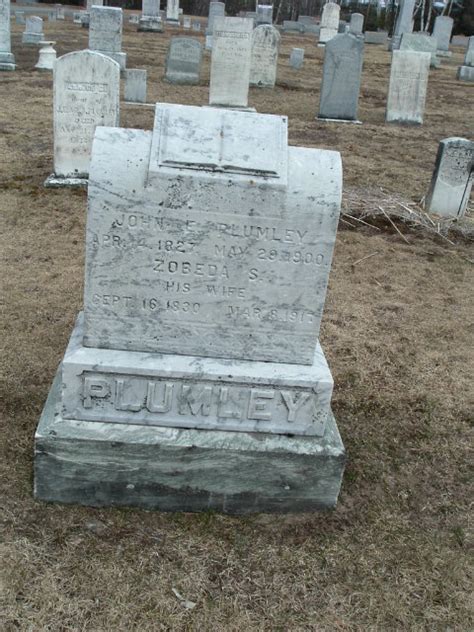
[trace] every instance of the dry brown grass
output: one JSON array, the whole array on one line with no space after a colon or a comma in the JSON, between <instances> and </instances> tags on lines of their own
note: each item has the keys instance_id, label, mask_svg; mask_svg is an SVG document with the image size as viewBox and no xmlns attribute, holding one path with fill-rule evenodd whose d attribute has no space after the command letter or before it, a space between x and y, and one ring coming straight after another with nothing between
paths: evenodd
<instances>
[{"instance_id":1,"label":"dry brown grass","mask_svg":"<svg viewBox=\"0 0 474 632\"><path fill-rule=\"evenodd\" d=\"M43 189L42 184L52 167L51 77L32 72L37 51L19 46L20 26L14 26L13 42L19 70L1 76L0 141L0 208L2 216L2 412L0 476L1 511L0 630L5 631L283 630L414 630L467 631L473 629L469 557L469 425L472 409L472 254L466 241L451 236L453 244L405 224L397 224L408 243L385 220L377 230L356 222L357 231L341 223L321 337L336 381L334 408L350 458L337 511L320 515L231 517L213 514L195 515L46 505L32 500L32 445L35 426L82 300L85 193ZM416 205L428 186L438 140L451 135L469 136L473 126L473 87L455 82L455 70L463 55L460 49L431 75L425 125L417 129L383 125L383 113L390 56L378 47L367 48L361 111L362 126L323 124L314 121L323 54L306 39L285 36L279 84L274 92L252 91L251 102L261 111L290 114L290 142L339 149L343 155L346 182L345 211L362 213L390 199ZM129 67L144 66L150 71L150 99L200 104L207 101L206 66L201 87L173 87L161 82L167 36L137 35L127 23L123 47L129 54ZM87 33L73 24L45 23L46 34L57 40L60 54L86 45ZM153 111L138 107L123 107L122 125L151 128ZM299 44L306 47L306 62L301 74L288 71L288 49ZM175 596L173 589L197 605L190 610Z\"/></svg>"}]
</instances>

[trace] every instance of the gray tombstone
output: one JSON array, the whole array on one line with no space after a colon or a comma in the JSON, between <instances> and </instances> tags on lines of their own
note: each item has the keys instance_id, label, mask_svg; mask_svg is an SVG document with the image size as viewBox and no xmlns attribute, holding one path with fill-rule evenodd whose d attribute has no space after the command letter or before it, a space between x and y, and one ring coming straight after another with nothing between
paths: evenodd
<instances>
[{"instance_id":1,"label":"gray tombstone","mask_svg":"<svg viewBox=\"0 0 474 632\"><path fill-rule=\"evenodd\" d=\"M289 61L291 67L297 70L301 68L303 64L304 60L304 49L300 48L293 48L291 51Z\"/></svg>"},{"instance_id":2,"label":"gray tombstone","mask_svg":"<svg viewBox=\"0 0 474 632\"><path fill-rule=\"evenodd\" d=\"M193 21L192 24L192 30L196 32L200 32L201 30L201 23L198 21Z\"/></svg>"},{"instance_id":3,"label":"gray tombstone","mask_svg":"<svg viewBox=\"0 0 474 632\"><path fill-rule=\"evenodd\" d=\"M252 54L250 78L250 85L265 88L272 88L275 86L277 70L279 48L281 36L277 30L272 26L268 24L259 25L253 32L252 39Z\"/></svg>"},{"instance_id":4,"label":"gray tombstone","mask_svg":"<svg viewBox=\"0 0 474 632\"><path fill-rule=\"evenodd\" d=\"M298 21L306 26L309 25L314 25L315 21L314 17L313 16L303 15L299 15L298 17Z\"/></svg>"},{"instance_id":5,"label":"gray tombstone","mask_svg":"<svg viewBox=\"0 0 474 632\"><path fill-rule=\"evenodd\" d=\"M386 117L386 121L407 124L422 124L425 104L431 55L429 53L404 50L395 50L392 54L392 59Z\"/></svg>"},{"instance_id":6,"label":"gray tombstone","mask_svg":"<svg viewBox=\"0 0 474 632\"><path fill-rule=\"evenodd\" d=\"M166 15L166 20L167 24L174 26L179 26L179 15L180 13L179 0L167 0Z\"/></svg>"},{"instance_id":7,"label":"gray tombstone","mask_svg":"<svg viewBox=\"0 0 474 632\"><path fill-rule=\"evenodd\" d=\"M41 17L35 16L27 16L25 26L25 30L22 35L22 44L27 45L37 45L44 40L43 25L43 21Z\"/></svg>"},{"instance_id":8,"label":"gray tombstone","mask_svg":"<svg viewBox=\"0 0 474 632\"><path fill-rule=\"evenodd\" d=\"M364 36L364 42L367 44L382 45L386 45L388 40L388 33L384 31L365 31Z\"/></svg>"},{"instance_id":9,"label":"gray tombstone","mask_svg":"<svg viewBox=\"0 0 474 632\"><path fill-rule=\"evenodd\" d=\"M305 31L305 24L296 21L286 20L284 21L283 22L283 31L286 32L291 32L304 33Z\"/></svg>"},{"instance_id":10,"label":"gray tombstone","mask_svg":"<svg viewBox=\"0 0 474 632\"><path fill-rule=\"evenodd\" d=\"M433 176L425 204L427 211L445 217L460 218L465 214L472 186L474 175L474 142L459 137L453 137L442 140L439 144Z\"/></svg>"},{"instance_id":11,"label":"gray tombstone","mask_svg":"<svg viewBox=\"0 0 474 632\"><path fill-rule=\"evenodd\" d=\"M457 78L463 81L474 82L474 36L471 36L468 40L468 44L465 56L463 65L458 68Z\"/></svg>"},{"instance_id":12,"label":"gray tombstone","mask_svg":"<svg viewBox=\"0 0 474 632\"><path fill-rule=\"evenodd\" d=\"M15 21L17 24L21 24L24 25L25 23L25 12L23 11L16 11L15 14Z\"/></svg>"},{"instance_id":13,"label":"gray tombstone","mask_svg":"<svg viewBox=\"0 0 474 632\"><path fill-rule=\"evenodd\" d=\"M147 97L147 71L144 69L126 69L124 72L125 85L124 86L124 98L127 103L146 103Z\"/></svg>"},{"instance_id":14,"label":"gray tombstone","mask_svg":"<svg viewBox=\"0 0 474 632\"><path fill-rule=\"evenodd\" d=\"M214 20L219 17L225 17L225 2L210 2L209 5L208 21L206 31L206 35L212 35L214 26Z\"/></svg>"},{"instance_id":15,"label":"gray tombstone","mask_svg":"<svg viewBox=\"0 0 474 632\"><path fill-rule=\"evenodd\" d=\"M359 13L353 13L351 15L349 27L349 32L354 35L361 36L363 32L364 19L364 15Z\"/></svg>"},{"instance_id":16,"label":"gray tombstone","mask_svg":"<svg viewBox=\"0 0 474 632\"><path fill-rule=\"evenodd\" d=\"M140 17L138 28L137 30L141 32L163 32L163 22L160 13L160 0L143 0L142 5L142 13Z\"/></svg>"},{"instance_id":17,"label":"gray tombstone","mask_svg":"<svg viewBox=\"0 0 474 632\"><path fill-rule=\"evenodd\" d=\"M0 71L11 71L15 70L15 58L11 51L10 13L10 0L0 0Z\"/></svg>"},{"instance_id":18,"label":"gray tombstone","mask_svg":"<svg viewBox=\"0 0 474 632\"><path fill-rule=\"evenodd\" d=\"M271 25L273 21L273 4L263 4L261 5L257 5L256 18L256 25L268 24Z\"/></svg>"},{"instance_id":19,"label":"gray tombstone","mask_svg":"<svg viewBox=\"0 0 474 632\"><path fill-rule=\"evenodd\" d=\"M73 15L73 23L76 24L82 24L82 13L84 12L74 12Z\"/></svg>"},{"instance_id":20,"label":"gray tombstone","mask_svg":"<svg viewBox=\"0 0 474 632\"><path fill-rule=\"evenodd\" d=\"M89 49L104 54L119 63L121 70L124 70L126 65L126 53L122 52L122 30L123 14L122 9L114 7L106 7L92 5L90 12L89 41Z\"/></svg>"},{"instance_id":21,"label":"gray tombstone","mask_svg":"<svg viewBox=\"0 0 474 632\"><path fill-rule=\"evenodd\" d=\"M435 20L433 32L433 36L437 43L437 47L438 55L447 57L451 55L449 48L453 24L453 19L446 16L438 16Z\"/></svg>"},{"instance_id":22,"label":"gray tombstone","mask_svg":"<svg viewBox=\"0 0 474 632\"><path fill-rule=\"evenodd\" d=\"M348 27L349 27L348 23L344 20L339 20L338 28L338 32L339 34L343 34L346 33Z\"/></svg>"},{"instance_id":23,"label":"gray tombstone","mask_svg":"<svg viewBox=\"0 0 474 632\"><path fill-rule=\"evenodd\" d=\"M183 28L187 30L190 30L191 28L191 18L187 16L183 18Z\"/></svg>"},{"instance_id":24,"label":"gray tombstone","mask_svg":"<svg viewBox=\"0 0 474 632\"><path fill-rule=\"evenodd\" d=\"M431 56L431 67L436 68L440 67L440 62L437 56L437 44L435 39L428 34L424 33L404 33L402 35L399 50L411 50L421 52L428 52Z\"/></svg>"},{"instance_id":25,"label":"gray tombstone","mask_svg":"<svg viewBox=\"0 0 474 632\"><path fill-rule=\"evenodd\" d=\"M318 119L333 119L349 121L357 121L358 105L363 59L364 44L361 38L351 34L347 33L337 35L326 44L325 50Z\"/></svg>"},{"instance_id":26,"label":"gray tombstone","mask_svg":"<svg viewBox=\"0 0 474 632\"><path fill-rule=\"evenodd\" d=\"M199 83L202 54L202 47L199 40L188 37L173 37L170 41L166 61L166 72L165 77L166 81L176 84L188 84L195 85Z\"/></svg>"},{"instance_id":27,"label":"gray tombstone","mask_svg":"<svg viewBox=\"0 0 474 632\"><path fill-rule=\"evenodd\" d=\"M415 0L400 0L398 13L392 38L390 45L391 50L397 50L400 45L401 37L403 33L411 33L413 30L413 20L415 5Z\"/></svg>"}]
</instances>

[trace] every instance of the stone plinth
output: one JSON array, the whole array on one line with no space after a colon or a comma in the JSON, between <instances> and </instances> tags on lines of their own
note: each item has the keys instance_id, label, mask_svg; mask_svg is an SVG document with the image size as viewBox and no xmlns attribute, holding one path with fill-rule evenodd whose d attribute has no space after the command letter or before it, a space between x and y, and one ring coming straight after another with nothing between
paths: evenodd
<instances>
[{"instance_id":1,"label":"stone plinth","mask_svg":"<svg viewBox=\"0 0 474 632\"><path fill-rule=\"evenodd\" d=\"M53 47L55 43L54 41L45 41L40 43L39 59L35 66L35 70L53 72L54 66L56 59L56 51Z\"/></svg>"}]
</instances>

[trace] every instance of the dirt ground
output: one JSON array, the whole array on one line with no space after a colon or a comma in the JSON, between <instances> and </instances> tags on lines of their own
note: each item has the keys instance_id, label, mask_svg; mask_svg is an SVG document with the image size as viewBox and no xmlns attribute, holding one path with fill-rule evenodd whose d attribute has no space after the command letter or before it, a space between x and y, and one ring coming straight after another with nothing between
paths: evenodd
<instances>
[{"instance_id":1,"label":"dirt ground","mask_svg":"<svg viewBox=\"0 0 474 632\"><path fill-rule=\"evenodd\" d=\"M83 191L45 190L42 183L52 170L52 77L33 71L38 49L20 46L22 26L13 24L13 45L18 71L0 75L0 191L2 272L1 313L2 342L0 476L0 627L1 631L285 630L421 630L466 631L474 629L471 589L469 502L472 491L468 456L473 399L472 246L464 239L446 240L398 223L405 241L390 224L352 228L341 221L321 337L335 380L334 410L349 456L338 508L333 512L313 515L232 517L216 514L166 514L125 509L96 509L42 504L32 499L32 452L35 427L82 302L83 254L86 195ZM416 203L427 191L439 139L451 136L472 137L474 128L474 85L456 82L455 73L464 53L460 47L430 75L425 122L420 128L384 125L390 56L381 46L366 46L359 126L315 122L323 55L311 37L283 36L278 85L273 91L251 90L250 101L259 111L289 115L290 143L339 150L344 158L345 208L350 211L350 199L394 195ZM171 86L162 81L169 35L138 34L126 19L123 47L128 55L128 67L145 67L149 74L149 101L207 104L209 57L206 53L200 87ZM56 40L58 55L87 46L87 31L69 22L44 23L47 39ZM151 129L153 109L123 105L121 126ZM305 47L305 63L302 71L291 71L288 60L291 47ZM188 608L173 590L195 605Z\"/></svg>"}]
</instances>

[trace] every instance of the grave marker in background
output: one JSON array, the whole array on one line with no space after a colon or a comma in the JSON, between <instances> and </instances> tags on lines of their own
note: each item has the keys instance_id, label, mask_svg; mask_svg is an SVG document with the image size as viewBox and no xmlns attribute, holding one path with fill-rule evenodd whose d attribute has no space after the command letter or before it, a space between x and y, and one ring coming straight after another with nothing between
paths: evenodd
<instances>
[{"instance_id":1,"label":"grave marker in background","mask_svg":"<svg viewBox=\"0 0 474 632\"><path fill-rule=\"evenodd\" d=\"M37 64L35 65L35 69L40 71L44 71L53 72L54 66L56 59L56 51L53 46L57 42L51 41L43 41L38 45L40 46L39 57Z\"/></svg>"},{"instance_id":2,"label":"grave marker in background","mask_svg":"<svg viewBox=\"0 0 474 632\"><path fill-rule=\"evenodd\" d=\"M41 17L35 16L27 16L25 23L25 30L22 35L22 44L27 45L37 45L44 40L43 25L43 21Z\"/></svg>"},{"instance_id":3,"label":"grave marker in background","mask_svg":"<svg viewBox=\"0 0 474 632\"><path fill-rule=\"evenodd\" d=\"M142 13L139 22L138 31L143 32L159 32L163 31L163 23L160 14L160 0L143 0L142 5Z\"/></svg>"},{"instance_id":4,"label":"grave marker in background","mask_svg":"<svg viewBox=\"0 0 474 632\"><path fill-rule=\"evenodd\" d=\"M359 13L352 13L351 15L349 27L349 32L357 36L362 36L363 32L364 20L364 15Z\"/></svg>"},{"instance_id":5,"label":"grave marker in background","mask_svg":"<svg viewBox=\"0 0 474 632\"><path fill-rule=\"evenodd\" d=\"M390 45L391 50L395 50L399 49L401 37L403 33L411 33L413 30L413 17L415 5L415 0L400 0L398 13L392 38Z\"/></svg>"},{"instance_id":6,"label":"grave marker in background","mask_svg":"<svg viewBox=\"0 0 474 632\"><path fill-rule=\"evenodd\" d=\"M10 11L10 0L0 0L0 71L11 71L15 70L15 58L11 51Z\"/></svg>"},{"instance_id":7,"label":"grave marker in background","mask_svg":"<svg viewBox=\"0 0 474 632\"><path fill-rule=\"evenodd\" d=\"M179 10L180 12L179 4L179 0L167 0L166 13L166 22L171 25L178 26L179 24Z\"/></svg>"},{"instance_id":8,"label":"grave marker in background","mask_svg":"<svg viewBox=\"0 0 474 632\"><path fill-rule=\"evenodd\" d=\"M423 120L431 55L425 52L395 50L392 54L392 61L387 106L386 121L411 124L422 124Z\"/></svg>"},{"instance_id":9,"label":"grave marker in background","mask_svg":"<svg viewBox=\"0 0 474 632\"><path fill-rule=\"evenodd\" d=\"M433 36L437 43L437 55L447 57L452 55L449 49L450 42L453 25L453 19L446 16L437 16L435 19L433 31Z\"/></svg>"},{"instance_id":10,"label":"grave marker in background","mask_svg":"<svg viewBox=\"0 0 474 632\"><path fill-rule=\"evenodd\" d=\"M252 50L250 80L250 85L261 87L272 88L275 86L277 71L279 47L281 38L279 32L273 26L266 24L262 24L253 31L252 40Z\"/></svg>"},{"instance_id":11,"label":"grave marker in background","mask_svg":"<svg viewBox=\"0 0 474 632\"><path fill-rule=\"evenodd\" d=\"M293 48L291 51L289 61L291 67L298 70L302 67L304 60L304 49L300 48Z\"/></svg>"},{"instance_id":12,"label":"grave marker in background","mask_svg":"<svg viewBox=\"0 0 474 632\"><path fill-rule=\"evenodd\" d=\"M338 32L339 25L340 7L339 5L333 2L327 2L323 8L321 20L321 25L319 39L319 44L324 44L334 37Z\"/></svg>"},{"instance_id":13,"label":"grave marker in background","mask_svg":"<svg viewBox=\"0 0 474 632\"><path fill-rule=\"evenodd\" d=\"M199 40L188 37L175 37L170 40L166 61L166 70L165 79L171 83L195 85L199 83L202 52L202 48Z\"/></svg>"},{"instance_id":14,"label":"grave marker in background","mask_svg":"<svg viewBox=\"0 0 474 632\"><path fill-rule=\"evenodd\" d=\"M440 68L440 60L438 59L436 54L437 48L436 40L428 34L422 33L403 33L401 39L399 50L409 50L421 52L428 52L431 56L430 66L436 68Z\"/></svg>"},{"instance_id":15,"label":"grave marker in background","mask_svg":"<svg viewBox=\"0 0 474 632\"><path fill-rule=\"evenodd\" d=\"M273 4L263 4L257 5L256 16L256 20L255 20L257 27L258 25L267 24L272 25L273 19Z\"/></svg>"},{"instance_id":16,"label":"grave marker in background","mask_svg":"<svg viewBox=\"0 0 474 632\"><path fill-rule=\"evenodd\" d=\"M208 21L206 31L206 35L212 36L214 25L215 19L221 17L225 17L225 3L221 2L210 2L209 4Z\"/></svg>"},{"instance_id":17,"label":"grave marker in background","mask_svg":"<svg viewBox=\"0 0 474 632\"><path fill-rule=\"evenodd\" d=\"M458 68L457 79L465 81L474 82L474 36L471 36L468 40L468 44L465 56L463 65Z\"/></svg>"},{"instance_id":18,"label":"grave marker in background","mask_svg":"<svg viewBox=\"0 0 474 632\"><path fill-rule=\"evenodd\" d=\"M100 53L109 57L118 63L121 69L124 70L126 65L126 54L122 52L122 30L123 14L122 9L114 7L106 7L92 5L90 12L89 41L89 49Z\"/></svg>"},{"instance_id":19,"label":"grave marker in background","mask_svg":"<svg viewBox=\"0 0 474 632\"><path fill-rule=\"evenodd\" d=\"M124 98L126 102L133 103L146 103L147 93L147 71L144 69L128 69L124 71L125 84L124 89Z\"/></svg>"}]
</instances>

